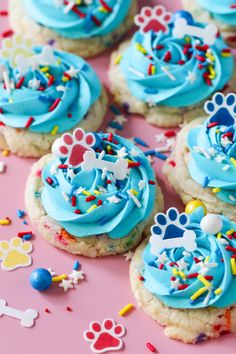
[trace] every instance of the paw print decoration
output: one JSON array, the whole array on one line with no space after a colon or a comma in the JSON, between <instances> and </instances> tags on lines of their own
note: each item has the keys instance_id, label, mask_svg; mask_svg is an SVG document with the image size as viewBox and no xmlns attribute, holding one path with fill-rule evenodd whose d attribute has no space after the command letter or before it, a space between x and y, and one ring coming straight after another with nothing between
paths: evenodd
<instances>
[{"instance_id":1,"label":"paw print decoration","mask_svg":"<svg viewBox=\"0 0 236 354\"><path fill-rule=\"evenodd\" d=\"M23 242L20 237L16 237L8 241L1 241L0 244L0 259L2 262L1 264L1 268L7 271L9 271L22 267L26 267L30 265L31 265L32 261L31 256L30 258L29 254L33 249L33 247L31 243L27 241Z\"/></svg>"},{"instance_id":2,"label":"paw print decoration","mask_svg":"<svg viewBox=\"0 0 236 354\"><path fill-rule=\"evenodd\" d=\"M139 27L141 32L146 33L150 31L157 32L162 31L166 34L169 30L169 26L167 25L171 22L172 18L172 14L166 10L164 6L158 5L154 7L150 7L146 6L141 9L141 13L135 16L134 20L135 24Z\"/></svg>"},{"instance_id":3,"label":"paw print decoration","mask_svg":"<svg viewBox=\"0 0 236 354\"><path fill-rule=\"evenodd\" d=\"M223 125L230 126L235 124L236 120L236 94L234 93L230 93L225 96L225 95L219 92L216 92L213 97L212 100L206 102L204 108L205 108L205 112L211 116L209 122L212 123L216 123L219 125Z\"/></svg>"},{"instance_id":4,"label":"paw print decoration","mask_svg":"<svg viewBox=\"0 0 236 354\"><path fill-rule=\"evenodd\" d=\"M151 249L151 253L154 255L159 255L161 250L165 249L180 248L184 248L188 252L193 252L197 248L196 239L196 235L194 231L187 228L189 224L189 216L185 213L181 213L175 208L170 208L166 214L162 213L158 213L155 217L155 224L151 228L151 233L152 235L150 239Z\"/></svg>"},{"instance_id":5,"label":"paw print decoration","mask_svg":"<svg viewBox=\"0 0 236 354\"><path fill-rule=\"evenodd\" d=\"M93 321L90 325L90 330L84 332L84 338L87 342L91 343L91 350L95 353L103 353L111 351L115 351L119 350L123 347L123 343L120 338L124 336L125 332L125 328L120 324L116 324L113 319L107 318L102 323Z\"/></svg>"},{"instance_id":6,"label":"paw print decoration","mask_svg":"<svg viewBox=\"0 0 236 354\"><path fill-rule=\"evenodd\" d=\"M86 134L83 129L79 128L72 133L65 133L62 137L58 139L54 142L52 147L52 151L54 155L61 159L65 159L69 166L73 168L77 168L83 161L84 154L88 151L93 151L92 147L95 143L95 136L91 133Z\"/></svg>"}]
</instances>

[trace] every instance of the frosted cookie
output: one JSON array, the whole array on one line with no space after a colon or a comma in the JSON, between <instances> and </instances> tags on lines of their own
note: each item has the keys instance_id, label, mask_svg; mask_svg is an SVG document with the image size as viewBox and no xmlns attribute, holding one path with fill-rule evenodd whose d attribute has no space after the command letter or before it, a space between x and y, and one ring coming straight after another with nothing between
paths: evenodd
<instances>
[{"instance_id":1,"label":"frosted cookie","mask_svg":"<svg viewBox=\"0 0 236 354\"><path fill-rule=\"evenodd\" d=\"M145 7L141 10L141 14L135 17L135 21L140 28L134 35L132 41L124 43L112 54L109 74L111 85L111 90L119 104L123 105L132 113L139 113L144 115L149 123L164 127L176 126L183 122L189 121L203 114L202 107L202 101L212 95L217 90L228 90L230 86L236 87L236 80L234 69L234 59L222 38L217 35L217 29L215 25L207 25L195 22L190 13L179 11L174 15L168 12L161 5L153 8Z\"/></svg>"},{"instance_id":2,"label":"frosted cookie","mask_svg":"<svg viewBox=\"0 0 236 354\"><path fill-rule=\"evenodd\" d=\"M76 55L56 50L49 45L34 47L30 41L17 35L10 39L5 39L2 43L2 50L0 54L0 149L8 149L19 156L30 157L38 157L48 153L54 140L60 136L63 132L72 130L76 127L81 127L86 130L97 130L103 121L107 105L107 96L96 74L90 65Z\"/></svg>"},{"instance_id":3,"label":"frosted cookie","mask_svg":"<svg viewBox=\"0 0 236 354\"><path fill-rule=\"evenodd\" d=\"M234 290L236 285L236 240L235 236L236 224L230 221L224 216L216 214L208 214L204 216L205 206L192 201L191 214L181 213L175 208L170 208L166 214L160 213L155 216L155 223L151 229L152 235L149 242L145 241L138 247L131 262L130 269L130 277L132 289L139 305L151 318L164 326L164 332L166 336L188 343L196 343L206 340L215 338L227 332L236 332L236 295Z\"/></svg>"},{"instance_id":4,"label":"frosted cookie","mask_svg":"<svg viewBox=\"0 0 236 354\"><path fill-rule=\"evenodd\" d=\"M137 4L136 0L101 0L79 1L71 0L67 1L49 0L10 0L9 7L10 24L15 33L26 35L30 38L32 37L37 44L52 43L59 49L71 52L83 57L90 57L98 54L109 48L119 41L133 25L133 18L137 10Z\"/></svg>"},{"instance_id":5,"label":"frosted cookie","mask_svg":"<svg viewBox=\"0 0 236 354\"><path fill-rule=\"evenodd\" d=\"M226 96L220 93L216 93L211 101L206 102L205 107L206 113L210 115L206 121L200 118L195 120L184 127L177 137L176 146L172 154L165 164L163 170L172 185L185 203L194 198L202 200L205 204L210 212L221 213L231 219L236 220L236 128L236 95L231 93Z\"/></svg>"},{"instance_id":6,"label":"frosted cookie","mask_svg":"<svg viewBox=\"0 0 236 354\"><path fill-rule=\"evenodd\" d=\"M54 143L52 148L53 154L42 157L33 167L26 186L25 200L28 213L37 230L52 244L71 253L81 254L91 257L120 254L132 249L141 241L156 210L163 210L163 200L161 191L156 187L155 174L145 154L129 141L117 135L98 133L85 133L80 127L74 131L73 135L66 133Z\"/></svg>"},{"instance_id":7,"label":"frosted cookie","mask_svg":"<svg viewBox=\"0 0 236 354\"><path fill-rule=\"evenodd\" d=\"M226 42L232 47L236 47L236 7L235 0L217 0L213 2L210 0L181 0L184 8L191 12L199 21L203 21L217 24Z\"/></svg>"}]
</instances>

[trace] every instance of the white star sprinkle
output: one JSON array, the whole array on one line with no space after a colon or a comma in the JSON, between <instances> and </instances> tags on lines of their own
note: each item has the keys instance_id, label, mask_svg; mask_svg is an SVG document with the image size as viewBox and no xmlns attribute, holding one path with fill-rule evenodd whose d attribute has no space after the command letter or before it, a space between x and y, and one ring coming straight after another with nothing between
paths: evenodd
<instances>
[{"instance_id":1,"label":"white star sprinkle","mask_svg":"<svg viewBox=\"0 0 236 354\"><path fill-rule=\"evenodd\" d=\"M194 72L190 71L188 71L188 73L187 78L186 78L188 82L192 85L197 79L196 74Z\"/></svg>"},{"instance_id":2,"label":"white star sprinkle","mask_svg":"<svg viewBox=\"0 0 236 354\"><path fill-rule=\"evenodd\" d=\"M67 279L62 279L62 281L59 285L59 287L63 288L66 293L68 290L73 288L74 287L73 285L73 281L71 279L65 280Z\"/></svg>"},{"instance_id":3,"label":"white star sprinkle","mask_svg":"<svg viewBox=\"0 0 236 354\"><path fill-rule=\"evenodd\" d=\"M188 263L185 262L184 258L182 258L178 261L178 265L180 270L184 270L188 267Z\"/></svg>"},{"instance_id":4,"label":"white star sprinkle","mask_svg":"<svg viewBox=\"0 0 236 354\"><path fill-rule=\"evenodd\" d=\"M222 163L225 159L225 157L221 155L218 154L215 158L215 161L219 163Z\"/></svg>"},{"instance_id":5,"label":"white star sprinkle","mask_svg":"<svg viewBox=\"0 0 236 354\"><path fill-rule=\"evenodd\" d=\"M133 258L134 252L130 250L131 251L129 251L122 255L125 257L125 261L127 261L127 262L131 260Z\"/></svg>"},{"instance_id":6,"label":"white star sprinkle","mask_svg":"<svg viewBox=\"0 0 236 354\"><path fill-rule=\"evenodd\" d=\"M34 89L32 90L36 90L40 87L40 83L41 83L39 79L38 81L35 77L34 79L30 80L28 84L28 87Z\"/></svg>"},{"instance_id":7,"label":"white star sprinkle","mask_svg":"<svg viewBox=\"0 0 236 354\"><path fill-rule=\"evenodd\" d=\"M158 255L156 262L163 264L168 260L169 260L168 255L167 257L166 252L162 252L164 253Z\"/></svg>"},{"instance_id":8,"label":"white star sprinkle","mask_svg":"<svg viewBox=\"0 0 236 354\"><path fill-rule=\"evenodd\" d=\"M153 157L150 155L148 156L147 157L147 158L150 164L152 164L154 161Z\"/></svg>"},{"instance_id":9,"label":"white star sprinkle","mask_svg":"<svg viewBox=\"0 0 236 354\"><path fill-rule=\"evenodd\" d=\"M65 72L67 74L72 78L76 77L77 75L80 71L80 69L76 69L72 66L71 65L70 69Z\"/></svg>"},{"instance_id":10,"label":"white star sprinkle","mask_svg":"<svg viewBox=\"0 0 236 354\"><path fill-rule=\"evenodd\" d=\"M73 270L71 274L70 273L69 277L73 282L73 284L78 284L79 280L83 280L85 276L83 271L81 271Z\"/></svg>"},{"instance_id":11,"label":"white star sprinkle","mask_svg":"<svg viewBox=\"0 0 236 354\"><path fill-rule=\"evenodd\" d=\"M139 153L137 150L133 148L130 152L130 153L132 157L136 157L140 154Z\"/></svg>"},{"instance_id":12,"label":"white star sprinkle","mask_svg":"<svg viewBox=\"0 0 236 354\"><path fill-rule=\"evenodd\" d=\"M179 279L177 278L176 280L172 281L171 282L171 287L176 290L178 289L178 288L181 284Z\"/></svg>"},{"instance_id":13,"label":"white star sprinkle","mask_svg":"<svg viewBox=\"0 0 236 354\"><path fill-rule=\"evenodd\" d=\"M157 134L155 135L155 139L157 143L164 143L166 140L166 138L164 134L162 132L161 134Z\"/></svg>"},{"instance_id":14,"label":"white star sprinkle","mask_svg":"<svg viewBox=\"0 0 236 354\"><path fill-rule=\"evenodd\" d=\"M82 193L85 189L86 188L80 187L76 190L76 194L78 195Z\"/></svg>"},{"instance_id":15,"label":"white star sprinkle","mask_svg":"<svg viewBox=\"0 0 236 354\"><path fill-rule=\"evenodd\" d=\"M125 116L121 115L117 115L114 119L113 121L121 125L122 125L127 122L127 118Z\"/></svg>"},{"instance_id":16,"label":"white star sprinkle","mask_svg":"<svg viewBox=\"0 0 236 354\"><path fill-rule=\"evenodd\" d=\"M67 176L72 179L73 177L74 179L75 174L73 169L68 169L67 172Z\"/></svg>"},{"instance_id":17,"label":"white star sprinkle","mask_svg":"<svg viewBox=\"0 0 236 354\"><path fill-rule=\"evenodd\" d=\"M106 131L109 135L109 133L115 134L116 133L116 129L112 128L113 127L108 127L106 130Z\"/></svg>"}]
</instances>

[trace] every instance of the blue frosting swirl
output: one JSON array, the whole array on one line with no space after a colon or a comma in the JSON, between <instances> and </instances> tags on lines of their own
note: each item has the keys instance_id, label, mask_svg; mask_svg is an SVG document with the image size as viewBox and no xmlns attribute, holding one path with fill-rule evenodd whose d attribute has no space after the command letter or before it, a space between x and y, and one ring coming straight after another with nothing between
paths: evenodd
<instances>
[{"instance_id":1,"label":"blue frosting swirl","mask_svg":"<svg viewBox=\"0 0 236 354\"><path fill-rule=\"evenodd\" d=\"M223 227L221 231L221 237L208 233L203 232L200 226L200 222L204 214L203 208L199 207L190 215L190 222L186 230L193 230L196 234L197 249L193 252L189 254L183 253L184 248L173 248L165 250L166 260L162 268L156 257L150 252L151 244L147 245L143 253L143 262L144 264L143 275L145 279L144 284L145 288L159 298L165 304L173 308L188 309L204 308L210 306L221 308L230 306L236 302L236 295L235 291L236 283L236 274L233 274L231 266L231 257L235 254L236 240L235 236L236 224L228 220L226 217L219 215L223 223ZM209 289L196 299L191 301L191 297L200 289L205 286L196 275L201 274L209 281L210 285ZM178 275L173 278L173 269L180 270L185 274L186 279ZM173 287L174 278L179 279L179 287ZM209 267L203 267L208 263ZM206 270L202 274L201 269ZM186 266L182 268L183 263Z\"/></svg>"},{"instance_id":2,"label":"blue frosting swirl","mask_svg":"<svg viewBox=\"0 0 236 354\"><path fill-rule=\"evenodd\" d=\"M182 39L177 39L173 37L172 32L173 26L170 25L169 32L167 34L160 31L156 33L150 31L144 34L140 32L135 33L133 38L131 44L125 52L120 63L121 69L124 75L131 93L140 100L148 103L176 107L187 107L190 105L195 104L208 97L216 91L221 90L224 86L232 77L234 65L234 61L231 55L224 55L226 45L221 37L217 38L214 45L209 47L198 41L194 37L190 37ZM169 71L169 75L166 74L165 69ZM196 25L203 27L200 23Z\"/></svg>"},{"instance_id":3,"label":"blue frosting swirl","mask_svg":"<svg viewBox=\"0 0 236 354\"><path fill-rule=\"evenodd\" d=\"M11 66L10 61L0 57L0 64L4 65L7 69L9 74L9 79L14 81L15 88L8 92L4 86L4 82L0 83L0 120L8 126L16 128L23 128L27 127L29 131L39 133L50 133L56 125L58 134L71 129L77 125L86 115L92 105L97 101L101 94L102 87L98 78L91 66L78 56L65 52L54 50L54 55L56 59L55 64L48 66L48 70L42 73L42 69L46 67L41 65L36 69L29 69L25 76L19 77L18 69ZM71 77L64 75L71 69L76 70L76 74ZM43 47L33 47L34 54L40 54ZM24 80L22 84L17 90L17 83L23 78ZM33 121L28 127L27 123L30 117L33 117ZM52 107L57 99L59 103L53 110ZM32 88L32 82L36 83L36 87ZM53 79L50 84L50 75Z\"/></svg>"},{"instance_id":4,"label":"blue frosting swirl","mask_svg":"<svg viewBox=\"0 0 236 354\"><path fill-rule=\"evenodd\" d=\"M218 198L226 203L236 206L236 144L235 140L236 134L236 125L235 120L225 108L223 108L218 112L217 116L212 116L201 125L191 130L188 136L188 145L191 155L191 159L188 166L189 172L193 180L199 183L204 188L213 188L213 191Z\"/></svg>"},{"instance_id":5,"label":"blue frosting swirl","mask_svg":"<svg viewBox=\"0 0 236 354\"><path fill-rule=\"evenodd\" d=\"M94 36L104 36L114 31L120 25L127 15L132 3L132 0L94 0L86 6L83 1L81 4L74 7L75 11L64 12L65 6L64 4L57 6L54 1L42 0L24 0L24 5L28 15L38 23L51 29L56 32L61 36L74 39L87 38ZM103 5L104 2L105 8Z\"/></svg>"},{"instance_id":6,"label":"blue frosting swirl","mask_svg":"<svg viewBox=\"0 0 236 354\"><path fill-rule=\"evenodd\" d=\"M209 11L215 20L226 23L230 25L231 26L236 26L236 7L232 7L230 6L235 5L235 1L233 0L215 0L213 5L212 0L198 0L198 1L201 6Z\"/></svg>"},{"instance_id":7,"label":"blue frosting swirl","mask_svg":"<svg viewBox=\"0 0 236 354\"><path fill-rule=\"evenodd\" d=\"M129 141L116 135L113 136L113 140L110 139L108 134L98 133L95 138L100 142L96 147L97 155L104 151L103 160L109 161L113 163L117 161L117 155L122 148L122 153L126 152L125 158L135 162L135 166L129 168L129 175L123 180L116 180L112 173L107 172L103 178L103 173L100 169L94 168L91 172L81 170L81 167L74 169L74 175L72 178L68 169L58 169L56 174L51 172L63 161L55 159L44 168L42 172L42 179L44 185L41 196L43 205L48 215L58 222L65 230L74 236L79 238L96 235L108 234L110 238L117 239L127 236L138 224L148 218L154 206L155 194L155 177L154 172L148 160L142 151L137 148ZM135 191L139 206L129 197L129 190ZM76 196L76 206L72 207L71 196ZM47 184L48 176L53 180L53 184ZM139 188L141 179L144 184L144 188ZM93 200L87 200L88 196L93 195ZM111 199L115 198L119 199L115 201ZM86 192L80 191L84 188ZM79 214L75 211L79 209Z\"/></svg>"}]
</instances>

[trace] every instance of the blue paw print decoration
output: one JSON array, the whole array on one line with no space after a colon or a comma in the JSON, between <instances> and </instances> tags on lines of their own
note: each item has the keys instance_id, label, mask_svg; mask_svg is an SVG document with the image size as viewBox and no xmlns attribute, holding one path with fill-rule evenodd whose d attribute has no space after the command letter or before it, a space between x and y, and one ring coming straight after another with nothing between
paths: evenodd
<instances>
[{"instance_id":1,"label":"blue paw print decoration","mask_svg":"<svg viewBox=\"0 0 236 354\"><path fill-rule=\"evenodd\" d=\"M221 93L215 93L211 101L207 101L204 107L207 114L211 115L211 116L209 120L209 123L218 123L218 125L221 125L230 126L235 124L236 114L236 94L232 93L229 93L229 94L225 96Z\"/></svg>"},{"instance_id":2,"label":"blue paw print decoration","mask_svg":"<svg viewBox=\"0 0 236 354\"><path fill-rule=\"evenodd\" d=\"M159 255L161 250L165 249L178 248L184 248L187 252L192 252L197 248L196 239L196 233L192 230L188 230L187 227L189 224L189 219L187 213L181 213L175 208L170 208L166 214L162 213L158 213L154 219L156 224L151 227L151 233L152 235L150 239L151 249L151 253L154 255Z\"/></svg>"}]
</instances>

